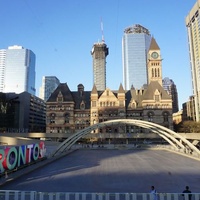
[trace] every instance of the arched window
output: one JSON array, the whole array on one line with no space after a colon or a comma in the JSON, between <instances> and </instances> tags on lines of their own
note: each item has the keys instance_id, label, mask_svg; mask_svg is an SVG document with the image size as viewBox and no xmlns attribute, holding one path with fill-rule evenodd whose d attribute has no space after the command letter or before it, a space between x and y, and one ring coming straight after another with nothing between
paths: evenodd
<instances>
[{"instance_id":1,"label":"arched window","mask_svg":"<svg viewBox=\"0 0 200 200\"><path fill-rule=\"evenodd\" d=\"M158 77L160 77L160 70L158 68Z\"/></svg>"},{"instance_id":2,"label":"arched window","mask_svg":"<svg viewBox=\"0 0 200 200\"><path fill-rule=\"evenodd\" d=\"M132 109L136 108L136 104L134 103L133 102L131 107L134 108Z\"/></svg>"},{"instance_id":3,"label":"arched window","mask_svg":"<svg viewBox=\"0 0 200 200\"><path fill-rule=\"evenodd\" d=\"M148 115L148 120L149 122L153 122L153 118L154 114L153 112L148 112L147 117Z\"/></svg>"},{"instance_id":4,"label":"arched window","mask_svg":"<svg viewBox=\"0 0 200 200\"><path fill-rule=\"evenodd\" d=\"M163 122L169 122L169 113L167 112L163 112Z\"/></svg>"},{"instance_id":5,"label":"arched window","mask_svg":"<svg viewBox=\"0 0 200 200\"><path fill-rule=\"evenodd\" d=\"M66 113L65 116L65 123L69 123L69 115L70 117L69 113Z\"/></svg>"},{"instance_id":6,"label":"arched window","mask_svg":"<svg viewBox=\"0 0 200 200\"><path fill-rule=\"evenodd\" d=\"M56 117L55 113L51 113L50 116L50 124L55 124L55 117Z\"/></svg>"},{"instance_id":7,"label":"arched window","mask_svg":"<svg viewBox=\"0 0 200 200\"><path fill-rule=\"evenodd\" d=\"M80 109L83 110L85 109L85 104L82 102L80 105Z\"/></svg>"},{"instance_id":8,"label":"arched window","mask_svg":"<svg viewBox=\"0 0 200 200\"><path fill-rule=\"evenodd\" d=\"M60 90L57 97L57 102L63 102L63 96Z\"/></svg>"},{"instance_id":9,"label":"arched window","mask_svg":"<svg viewBox=\"0 0 200 200\"><path fill-rule=\"evenodd\" d=\"M157 70L155 68L155 77L157 77Z\"/></svg>"}]
</instances>

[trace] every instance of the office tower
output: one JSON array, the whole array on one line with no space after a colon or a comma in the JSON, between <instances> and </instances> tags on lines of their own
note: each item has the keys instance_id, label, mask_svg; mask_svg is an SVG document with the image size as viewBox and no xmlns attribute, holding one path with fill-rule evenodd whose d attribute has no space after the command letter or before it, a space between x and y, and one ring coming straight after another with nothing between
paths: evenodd
<instances>
[{"instance_id":1,"label":"office tower","mask_svg":"<svg viewBox=\"0 0 200 200\"><path fill-rule=\"evenodd\" d=\"M6 50L5 49L1 49L0 52L0 92L3 92L4 86L4 78L5 68L5 64Z\"/></svg>"},{"instance_id":2,"label":"office tower","mask_svg":"<svg viewBox=\"0 0 200 200\"><path fill-rule=\"evenodd\" d=\"M170 96L171 96L172 100L172 112L175 113L179 111L178 100L178 94L176 86L173 80L168 78L169 77L165 77L162 81L163 87L165 91L167 91Z\"/></svg>"},{"instance_id":3,"label":"office tower","mask_svg":"<svg viewBox=\"0 0 200 200\"><path fill-rule=\"evenodd\" d=\"M192 85L194 100L195 104L196 120L197 121L199 121L200 119L200 60L199 62L200 48L199 42L200 40L200 22L199 24L200 18L200 0L198 0L190 11L185 20L187 29L188 37L189 48L190 60L191 73L192 81Z\"/></svg>"},{"instance_id":4,"label":"office tower","mask_svg":"<svg viewBox=\"0 0 200 200\"><path fill-rule=\"evenodd\" d=\"M132 87L139 89L144 85L148 83L147 76L147 55L149 48L151 40L151 36L149 30L142 26L138 24L125 28L124 33L122 40L122 51L123 73L123 78L124 90L128 90Z\"/></svg>"},{"instance_id":5,"label":"office tower","mask_svg":"<svg viewBox=\"0 0 200 200\"><path fill-rule=\"evenodd\" d=\"M40 92L39 97L45 101L47 101L50 96L54 91L60 83L59 79L57 77L53 76L43 76L42 79L42 86L40 88Z\"/></svg>"},{"instance_id":6,"label":"office tower","mask_svg":"<svg viewBox=\"0 0 200 200\"><path fill-rule=\"evenodd\" d=\"M20 93L25 91L31 94L35 95L35 54L30 50L26 49L21 46L11 46L6 49L1 50L0 63L1 61L0 68L0 87L2 92L7 93L11 92L19 94Z\"/></svg>"},{"instance_id":7,"label":"office tower","mask_svg":"<svg viewBox=\"0 0 200 200\"><path fill-rule=\"evenodd\" d=\"M147 62L148 68L148 83L149 85L151 81L158 81L158 82L162 87L162 61L161 56L160 49L155 39L152 36L151 42L148 53L148 64Z\"/></svg>"},{"instance_id":8,"label":"office tower","mask_svg":"<svg viewBox=\"0 0 200 200\"><path fill-rule=\"evenodd\" d=\"M91 54L93 58L93 83L95 84L98 91L102 91L106 89L106 58L109 52L108 49L107 45L103 42L105 41L103 39L102 42L99 42L94 44L92 49Z\"/></svg>"},{"instance_id":9,"label":"office tower","mask_svg":"<svg viewBox=\"0 0 200 200\"><path fill-rule=\"evenodd\" d=\"M12 132L16 133L17 132L45 132L46 126L46 103L41 99L27 92L23 92L19 94L13 93L1 93L0 91L0 106L1 104L0 113L0 131Z\"/></svg>"}]
</instances>

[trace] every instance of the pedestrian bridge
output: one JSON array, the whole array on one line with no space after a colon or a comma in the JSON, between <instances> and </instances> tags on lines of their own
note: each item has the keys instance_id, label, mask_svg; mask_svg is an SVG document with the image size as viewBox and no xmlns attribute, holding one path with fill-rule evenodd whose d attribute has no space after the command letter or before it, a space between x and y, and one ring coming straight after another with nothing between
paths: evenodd
<instances>
[{"instance_id":1,"label":"pedestrian bridge","mask_svg":"<svg viewBox=\"0 0 200 200\"><path fill-rule=\"evenodd\" d=\"M141 120L129 119L117 119L115 120L106 121L104 122L95 124L84 129L74 134L69 137L59 145L55 152L51 155L53 156L57 156L55 155L62 153L67 150L69 150L72 146L74 144L81 138L86 135L97 129L98 129L109 126L113 126L130 125L136 126L151 130L151 132L156 133L170 144L177 150L181 149L183 153L184 152L188 152L192 154L194 153L198 155L199 158L200 154L200 150L184 137L173 131L167 128L162 126L155 123L145 121Z\"/></svg>"}]
</instances>

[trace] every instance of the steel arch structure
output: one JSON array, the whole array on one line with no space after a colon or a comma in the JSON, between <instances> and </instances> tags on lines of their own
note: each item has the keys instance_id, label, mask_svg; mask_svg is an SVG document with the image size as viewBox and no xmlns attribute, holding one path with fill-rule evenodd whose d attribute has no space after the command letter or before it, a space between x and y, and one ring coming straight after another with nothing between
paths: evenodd
<instances>
[{"instance_id":1,"label":"steel arch structure","mask_svg":"<svg viewBox=\"0 0 200 200\"><path fill-rule=\"evenodd\" d=\"M61 143L56 150L52 155L52 157L56 156L58 154L70 149L72 145L76 142L82 137L90 133L94 130L108 126L132 125L140 127L147 129L149 129L154 133L158 134L160 136L175 148L178 150L178 149L182 149L183 151L188 150L192 152L196 152L199 156L200 154L200 153L199 149L194 146L193 144L183 137L177 133L167 128L160 125L154 123L141 120L129 119L115 119L117 120L112 120L99 123L95 124L84 129L74 134Z\"/></svg>"}]
</instances>

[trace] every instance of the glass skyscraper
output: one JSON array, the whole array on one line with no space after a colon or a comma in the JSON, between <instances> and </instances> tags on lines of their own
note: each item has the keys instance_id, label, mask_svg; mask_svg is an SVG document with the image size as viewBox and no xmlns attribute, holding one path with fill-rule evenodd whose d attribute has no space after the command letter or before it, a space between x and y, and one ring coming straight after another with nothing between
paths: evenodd
<instances>
[{"instance_id":1,"label":"glass skyscraper","mask_svg":"<svg viewBox=\"0 0 200 200\"><path fill-rule=\"evenodd\" d=\"M125 90L129 90L132 86L136 89L139 89L148 83L147 64L147 55L152 37L151 36L149 30L142 26L138 24L135 25L127 28L126 27L122 40L122 51L123 73L123 80L124 88Z\"/></svg>"},{"instance_id":2,"label":"glass skyscraper","mask_svg":"<svg viewBox=\"0 0 200 200\"><path fill-rule=\"evenodd\" d=\"M35 54L30 50L26 49L21 46L11 46L6 49L0 50L0 82L0 92L8 93L11 92L19 94L25 91L31 94L35 95L36 90L35 89Z\"/></svg>"},{"instance_id":3,"label":"glass skyscraper","mask_svg":"<svg viewBox=\"0 0 200 200\"><path fill-rule=\"evenodd\" d=\"M200 119L200 22L200 0L197 0L197 1L191 10L186 18L186 23L188 35L189 48L190 60L191 73L192 81L192 86L194 99L195 107L196 119L194 120L199 121Z\"/></svg>"},{"instance_id":4,"label":"glass skyscraper","mask_svg":"<svg viewBox=\"0 0 200 200\"><path fill-rule=\"evenodd\" d=\"M54 91L60 83L59 79L55 76L43 76L42 81L42 86L40 88L40 92L39 97L44 100L47 101L50 96Z\"/></svg>"}]
</instances>

